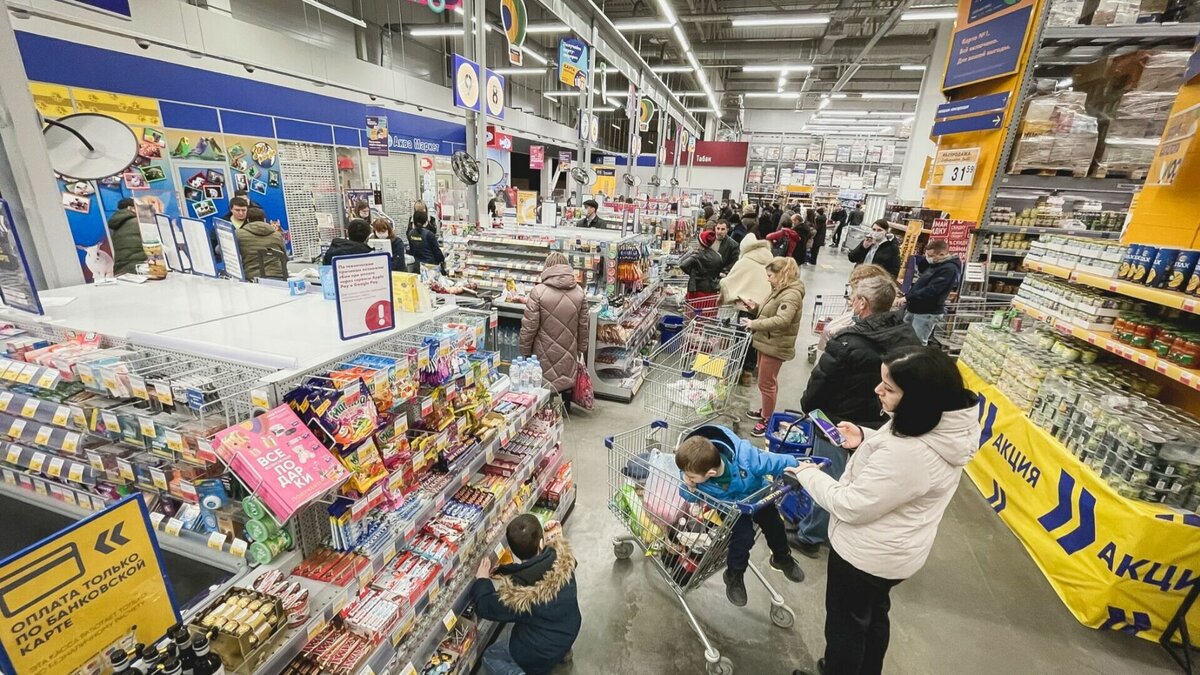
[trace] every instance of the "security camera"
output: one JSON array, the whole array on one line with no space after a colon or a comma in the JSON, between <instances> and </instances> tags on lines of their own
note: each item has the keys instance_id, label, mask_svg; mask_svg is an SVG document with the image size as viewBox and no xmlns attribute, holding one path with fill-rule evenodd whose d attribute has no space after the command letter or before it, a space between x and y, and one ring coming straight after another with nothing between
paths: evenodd
<instances>
[{"instance_id":1,"label":"security camera","mask_svg":"<svg viewBox=\"0 0 1200 675\"><path fill-rule=\"evenodd\" d=\"M369 95L369 99L373 101L375 101L377 100L377 96L373 95Z\"/></svg>"},{"instance_id":2,"label":"security camera","mask_svg":"<svg viewBox=\"0 0 1200 675\"><path fill-rule=\"evenodd\" d=\"M423 112L424 111L423 107L418 106L417 109L419 112Z\"/></svg>"},{"instance_id":3,"label":"security camera","mask_svg":"<svg viewBox=\"0 0 1200 675\"><path fill-rule=\"evenodd\" d=\"M245 72L251 73L255 72L256 69L252 66L244 63L243 68L247 71Z\"/></svg>"},{"instance_id":4,"label":"security camera","mask_svg":"<svg viewBox=\"0 0 1200 675\"><path fill-rule=\"evenodd\" d=\"M135 42L141 49L146 50L150 48L152 43L150 41L143 39L136 39Z\"/></svg>"}]
</instances>

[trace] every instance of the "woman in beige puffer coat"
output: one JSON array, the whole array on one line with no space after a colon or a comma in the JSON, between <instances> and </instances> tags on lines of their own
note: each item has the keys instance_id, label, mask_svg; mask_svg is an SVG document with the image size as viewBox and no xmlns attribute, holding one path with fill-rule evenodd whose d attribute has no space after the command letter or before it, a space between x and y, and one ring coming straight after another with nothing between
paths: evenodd
<instances>
[{"instance_id":1,"label":"woman in beige puffer coat","mask_svg":"<svg viewBox=\"0 0 1200 675\"><path fill-rule=\"evenodd\" d=\"M584 290L577 284L572 267L564 254L554 251L547 256L540 283L531 291L526 301L520 336L520 353L526 357L535 355L539 360L545 379L553 389L561 394L566 408L569 413L579 356L586 352L589 327L588 306Z\"/></svg>"}]
</instances>

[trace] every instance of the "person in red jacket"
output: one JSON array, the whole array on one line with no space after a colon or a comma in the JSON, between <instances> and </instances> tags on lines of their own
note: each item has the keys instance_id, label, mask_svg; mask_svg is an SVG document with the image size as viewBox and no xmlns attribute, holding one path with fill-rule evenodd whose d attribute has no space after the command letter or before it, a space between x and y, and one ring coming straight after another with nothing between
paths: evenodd
<instances>
[{"instance_id":1,"label":"person in red jacket","mask_svg":"<svg viewBox=\"0 0 1200 675\"><path fill-rule=\"evenodd\" d=\"M794 257L797 248L800 244L801 240L801 235L796 229L799 220L799 216L793 215L791 221L786 223L779 229L767 235L766 238L772 245L773 252L779 257ZM786 243L786 248L781 251L777 248L781 242Z\"/></svg>"}]
</instances>

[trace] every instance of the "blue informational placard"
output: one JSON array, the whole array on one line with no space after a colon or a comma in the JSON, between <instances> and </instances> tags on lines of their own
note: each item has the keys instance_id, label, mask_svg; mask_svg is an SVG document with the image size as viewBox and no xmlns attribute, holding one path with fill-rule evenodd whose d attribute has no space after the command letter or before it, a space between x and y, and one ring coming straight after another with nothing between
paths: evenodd
<instances>
[{"instance_id":1,"label":"blue informational placard","mask_svg":"<svg viewBox=\"0 0 1200 675\"><path fill-rule=\"evenodd\" d=\"M225 273L232 278L239 281L245 281L247 277L245 270L245 264L256 264L256 261L243 261L237 239L237 230L231 222L218 218L214 218L214 232L221 252Z\"/></svg>"},{"instance_id":2,"label":"blue informational placard","mask_svg":"<svg viewBox=\"0 0 1200 675\"><path fill-rule=\"evenodd\" d=\"M36 286L7 202L0 198L0 297L6 305L40 315L44 312Z\"/></svg>"},{"instance_id":3,"label":"blue informational placard","mask_svg":"<svg viewBox=\"0 0 1200 675\"><path fill-rule=\"evenodd\" d=\"M453 101L455 106L477 112L482 112L483 96L483 85L481 69L478 64L458 54L453 54Z\"/></svg>"},{"instance_id":4,"label":"blue informational placard","mask_svg":"<svg viewBox=\"0 0 1200 675\"><path fill-rule=\"evenodd\" d=\"M1004 122L1004 115L1001 111L969 117L965 117L935 122L932 131L932 136L942 136L975 131L985 131L999 129Z\"/></svg>"},{"instance_id":5,"label":"blue informational placard","mask_svg":"<svg viewBox=\"0 0 1200 675\"><path fill-rule=\"evenodd\" d=\"M943 84L945 90L1012 74L1017 71L1033 9L1031 3L1012 12L991 18L976 24L970 24L954 33Z\"/></svg>"},{"instance_id":6,"label":"blue informational placard","mask_svg":"<svg viewBox=\"0 0 1200 675\"><path fill-rule=\"evenodd\" d=\"M67 2L121 17L127 19L132 19L131 15L130 0L63 0Z\"/></svg>"},{"instance_id":7,"label":"blue informational placard","mask_svg":"<svg viewBox=\"0 0 1200 675\"><path fill-rule=\"evenodd\" d=\"M973 24L992 15L1012 7L1016 2L1012 0L971 0L969 8L967 20L969 24Z\"/></svg>"},{"instance_id":8,"label":"blue informational placard","mask_svg":"<svg viewBox=\"0 0 1200 675\"><path fill-rule=\"evenodd\" d=\"M938 107L935 115L935 119L942 119L1006 109L1009 98L1009 92L987 95L944 103Z\"/></svg>"}]
</instances>

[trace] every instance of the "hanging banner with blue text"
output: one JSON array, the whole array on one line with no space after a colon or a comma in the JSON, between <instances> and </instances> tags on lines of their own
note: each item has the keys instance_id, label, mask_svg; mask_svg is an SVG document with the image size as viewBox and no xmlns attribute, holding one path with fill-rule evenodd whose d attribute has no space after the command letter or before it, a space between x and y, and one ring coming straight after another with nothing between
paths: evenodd
<instances>
[{"instance_id":1,"label":"hanging banner with blue text","mask_svg":"<svg viewBox=\"0 0 1200 675\"><path fill-rule=\"evenodd\" d=\"M1018 0L1010 4L1002 0L974 0L960 3L958 20L951 44L943 84L943 91L1012 74L1018 70L1028 33L1035 4L1035 0Z\"/></svg>"},{"instance_id":2,"label":"hanging banner with blue text","mask_svg":"<svg viewBox=\"0 0 1200 675\"><path fill-rule=\"evenodd\" d=\"M1128 633L1149 640L1158 640L1190 589L1200 582L1200 516L1123 497L1049 433L1031 422L999 389L982 381L970 368L960 365L967 387L980 394L981 448L965 470L993 509L1020 540L1071 613L1085 626ZM1191 635L1200 634L1200 612L1191 611L1187 628Z\"/></svg>"},{"instance_id":3,"label":"hanging banner with blue text","mask_svg":"<svg viewBox=\"0 0 1200 675\"><path fill-rule=\"evenodd\" d=\"M558 60L559 66L559 80L564 84L582 90L586 87L588 67L588 45L581 40L567 37L562 39L560 43Z\"/></svg>"},{"instance_id":4,"label":"hanging banner with blue text","mask_svg":"<svg viewBox=\"0 0 1200 675\"><path fill-rule=\"evenodd\" d=\"M5 673L46 675L75 672L91 664L121 640L133 637L133 642L150 644L180 620L160 558L160 552L141 494L135 494L0 562L0 665Z\"/></svg>"}]
</instances>

